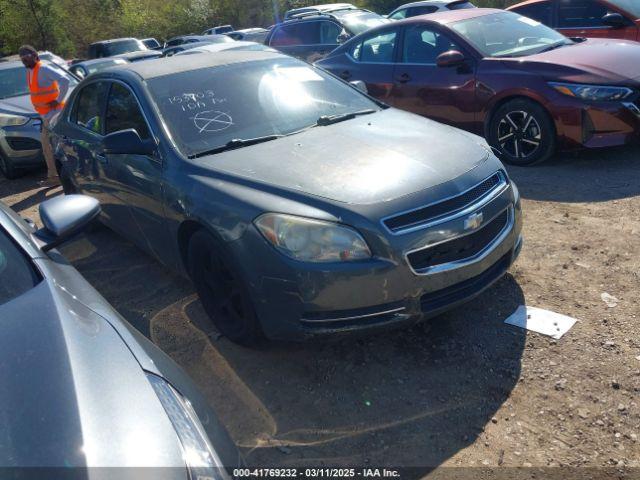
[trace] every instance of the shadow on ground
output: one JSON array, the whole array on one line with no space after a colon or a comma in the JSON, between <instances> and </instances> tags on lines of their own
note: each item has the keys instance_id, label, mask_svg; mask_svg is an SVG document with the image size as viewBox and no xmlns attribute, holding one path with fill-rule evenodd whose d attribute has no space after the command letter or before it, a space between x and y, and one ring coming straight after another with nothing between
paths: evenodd
<instances>
[{"instance_id":1,"label":"shadow on ground","mask_svg":"<svg viewBox=\"0 0 640 480\"><path fill-rule=\"evenodd\" d=\"M640 195L640 183L637 179L640 166L640 145L603 150L587 150L574 153L560 153L545 163L529 167L509 167L508 170L511 177L517 184L523 197L532 200L575 203L598 202L627 198Z\"/></svg>"},{"instance_id":2,"label":"shadow on ground","mask_svg":"<svg viewBox=\"0 0 640 480\"><path fill-rule=\"evenodd\" d=\"M517 282L509 274L475 301L432 321L430 330L421 327L335 342L293 344L271 343L258 350L245 349L220 338L203 311L190 282L172 274L129 243L107 229L100 228L64 247L64 253L76 267L134 326L168 353L192 376L244 452L250 465L262 466L345 465L388 465L420 467L418 473L426 473L475 441L517 382L525 339L524 332L503 325L504 319L525 301Z\"/></svg>"}]
</instances>

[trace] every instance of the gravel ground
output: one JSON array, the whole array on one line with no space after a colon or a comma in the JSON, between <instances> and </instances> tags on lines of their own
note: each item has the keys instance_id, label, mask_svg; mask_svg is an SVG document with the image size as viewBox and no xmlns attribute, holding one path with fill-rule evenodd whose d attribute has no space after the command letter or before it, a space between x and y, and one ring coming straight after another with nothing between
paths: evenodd
<instances>
[{"instance_id":1,"label":"gravel ground","mask_svg":"<svg viewBox=\"0 0 640 480\"><path fill-rule=\"evenodd\" d=\"M640 478L640 336L638 332L640 273L640 149L624 149L559 156L545 165L527 169L509 169L523 195L525 245L519 260L505 277L478 299L430 322L431 326L336 342L297 344L274 343L257 350L244 349L219 336L207 320L190 283L165 269L108 229L100 228L63 247L63 252L86 278L133 324L184 367L206 395L252 466L412 466L412 474L451 479L465 473L489 470L488 475L543 477L555 474L560 478ZM504 320L522 303L577 317L575 326L559 341L503 324ZM38 203L59 191L37 189L38 172L14 181L0 180L0 198L21 213L36 220ZM616 298L604 302L603 292ZM582 467L568 470L547 467Z\"/></svg>"}]
</instances>

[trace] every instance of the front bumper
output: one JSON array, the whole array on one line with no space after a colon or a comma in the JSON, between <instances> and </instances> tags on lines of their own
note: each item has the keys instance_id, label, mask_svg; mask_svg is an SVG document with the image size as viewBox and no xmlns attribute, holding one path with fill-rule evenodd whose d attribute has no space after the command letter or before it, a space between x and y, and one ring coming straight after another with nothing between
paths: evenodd
<instances>
[{"instance_id":1,"label":"front bumper","mask_svg":"<svg viewBox=\"0 0 640 480\"><path fill-rule=\"evenodd\" d=\"M299 339L412 324L437 315L475 297L499 279L516 259L522 245L522 217L517 189L511 182L500 196L480 208L486 220L483 226L505 213L509 213L509 221L485 248L463 261L451 262L437 268L418 272L411 266L407 256L410 252L437 243L436 237L453 239L461 237L467 217L455 218L450 221L405 235L391 235L387 232L383 233L388 242L388 250L384 252L376 251L370 260L337 264L314 264L298 262L285 258L271 247L255 229L250 229L234 248L240 248L245 278L248 278L255 309L266 336L273 339Z\"/></svg>"},{"instance_id":2,"label":"front bumper","mask_svg":"<svg viewBox=\"0 0 640 480\"><path fill-rule=\"evenodd\" d=\"M6 127L0 128L0 153L4 155L12 164L15 169L25 169L35 167L44 164L44 160L41 147L41 120L33 118L26 125Z\"/></svg>"},{"instance_id":3,"label":"front bumper","mask_svg":"<svg viewBox=\"0 0 640 480\"><path fill-rule=\"evenodd\" d=\"M569 149L578 147L593 148L611 147L637 143L640 138L640 100L620 102L607 102L589 103L576 99L569 99L564 98L551 108L556 111L555 120L561 147Z\"/></svg>"}]
</instances>

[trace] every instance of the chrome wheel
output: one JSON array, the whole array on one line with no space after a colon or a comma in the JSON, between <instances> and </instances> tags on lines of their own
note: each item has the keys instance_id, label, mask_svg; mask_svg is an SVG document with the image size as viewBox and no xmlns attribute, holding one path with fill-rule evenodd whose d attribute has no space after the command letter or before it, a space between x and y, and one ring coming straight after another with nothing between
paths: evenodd
<instances>
[{"instance_id":1,"label":"chrome wheel","mask_svg":"<svg viewBox=\"0 0 640 480\"><path fill-rule=\"evenodd\" d=\"M542 133L540 125L535 117L528 112L524 111L511 111L504 116L499 122L497 139L501 149L510 156L517 159L524 159L536 155L542 143Z\"/></svg>"}]
</instances>

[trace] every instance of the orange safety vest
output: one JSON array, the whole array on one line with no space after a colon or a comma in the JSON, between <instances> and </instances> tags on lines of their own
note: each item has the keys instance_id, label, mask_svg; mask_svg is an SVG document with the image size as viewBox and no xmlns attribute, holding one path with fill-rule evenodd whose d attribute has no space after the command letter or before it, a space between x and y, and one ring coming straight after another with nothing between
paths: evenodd
<instances>
[{"instance_id":1,"label":"orange safety vest","mask_svg":"<svg viewBox=\"0 0 640 480\"><path fill-rule=\"evenodd\" d=\"M64 105L62 102L57 107L53 108L49 105L52 102L57 101L60 94L59 86L57 81L52 82L50 86L42 88L39 86L38 79L39 70L41 65L41 61L38 61L32 71L27 70L27 79L32 103L36 111L41 115L45 115L53 110L61 109Z\"/></svg>"}]
</instances>

